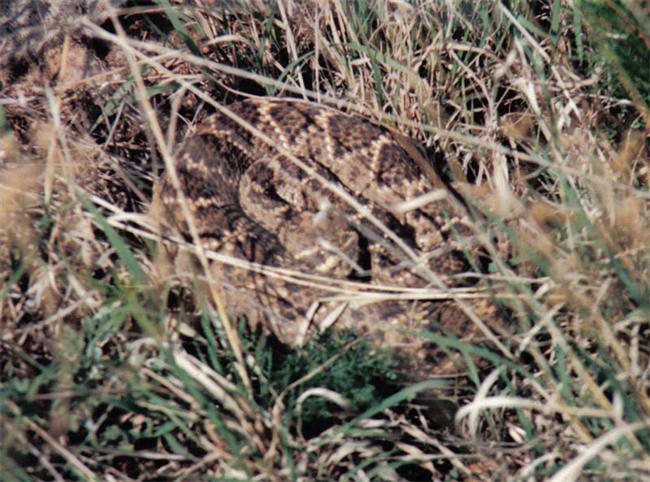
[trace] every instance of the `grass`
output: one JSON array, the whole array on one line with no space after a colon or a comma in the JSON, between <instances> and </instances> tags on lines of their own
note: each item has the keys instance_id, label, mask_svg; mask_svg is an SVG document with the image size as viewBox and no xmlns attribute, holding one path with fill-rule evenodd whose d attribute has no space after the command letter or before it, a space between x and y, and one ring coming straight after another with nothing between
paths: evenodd
<instances>
[{"instance_id":1,"label":"grass","mask_svg":"<svg viewBox=\"0 0 650 482\"><path fill-rule=\"evenodd\" d=\"M17 17L4 41L0 61L0 461L3 480L640 480L650 477L649 323L650 319L649 108L650 23L646 3L620 0L505 2L229 2L216 7L163 1L125 3L118 9L63 13L68 22L46 17L36 27ZM464 362L461 376L407 381L394 354L348 332L327 332L300 349L290 349L235 317L225 324L201 280L204 270L169 253L193 250L181 241L161 244L151 199L165 163L188 129L212 111L248 95L298 96L364 116L415 140L437 175L463 195L475 213L475 234L489 258L484 270L479 262L467 279L482 279L507 313L510 326L494 333L500 345L462 341L445 329L420 334L443 356Z\"/></svg>"}]
</instances>

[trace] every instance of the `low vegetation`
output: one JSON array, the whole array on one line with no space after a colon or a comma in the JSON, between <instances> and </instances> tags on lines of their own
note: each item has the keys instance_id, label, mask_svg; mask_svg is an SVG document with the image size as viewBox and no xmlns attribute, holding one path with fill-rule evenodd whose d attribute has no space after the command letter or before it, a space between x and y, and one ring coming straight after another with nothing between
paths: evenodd
<instances>
[{"instance_id":1,"label":"low vegetation","mask_svg":"<svg viewBox=\"0 0 650 482\"><path fill-rule=\"evenodd\" d=\"M157 1L65 2L17 0L0 24L0 479L11 480L637 480L650 479L650 6L630 0L450 1L263 2ZM511 321L507 333L498 333L501 351L488 344L472 346L440 333L421 333L449 353L461 353L467 361L458 377L407 382L393 354L349 332L327 332L300 349L291 349L234 317L230 337L198 280L203 273L169 255L192 247L161 239L152 198L162 171L161 141L173 152L189 129L215 108L251 95L301 97L361 115L414 139L439 177L465 196L476 212L477 229L490 263L472 275L484 278Z\"/></svg>"}]
</instances>

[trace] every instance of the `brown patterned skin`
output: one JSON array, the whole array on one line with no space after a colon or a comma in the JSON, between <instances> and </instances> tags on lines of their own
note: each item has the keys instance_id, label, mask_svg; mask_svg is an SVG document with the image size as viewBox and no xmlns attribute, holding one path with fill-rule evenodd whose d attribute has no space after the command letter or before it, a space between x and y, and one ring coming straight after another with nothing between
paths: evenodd
<instances>
[{"instance_id":1,"label":"brown patterned skin","mask_svg":"<svg viewBox=\"0 0 650 482\"><path fill-rule=\"evenodd\" d=\"M251 323L269 327L284 343L295 344L308 327L320 326L335 311L336 326L349 326L405 353L407 364L441 373L444 363L439 354L428 352L421 340L396 328L420 330L436 320L458 336L474 337L477 331L453 301L430 301L396 300L368 303L363 294L368 291L396 292L431 286L436 275L450 282L450 276L470 270L456 237L470 233L463 223L464 213L452 195L406 212L399 211L399 204L429 193L433 189L403 148L389 131L358 118L300 100L246 100L229 106L230 110L292 154L324 178L353 197L404 242L417 257L426 256L417 269L408 254L353 207L253 133L223 114L215 114L200 126L177 155L176 168L204 248L266 266L289 269L326 278L319 286L306 285L225 264L215 265L212 275L220 283L229 314L246 316ZM160 197L175 226L187 236L188 230L177 203L177 195L168 179L164 180ZM473 303L481 316L493 317L494 309L486 303ZM348 302L322 299L342 294L347 295Z\"/></svg>"}]
</instances>

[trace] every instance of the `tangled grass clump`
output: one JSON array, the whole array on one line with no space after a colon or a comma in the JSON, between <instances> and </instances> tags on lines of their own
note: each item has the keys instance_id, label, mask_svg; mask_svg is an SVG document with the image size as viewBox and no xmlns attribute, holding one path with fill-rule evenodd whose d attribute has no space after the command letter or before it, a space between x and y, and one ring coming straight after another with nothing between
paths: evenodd
<instances>
[{"instance_id":1,"label":"tangled grass clump","mask_svg":"<svg viewBox=\"0 0 650 482\"><path fill-rule=\"evenodd\" d=\"M66 2L39 15L23 15L26 2L51 7L54 0L17 1L0 25L0 467L6 480L213 480L230 479L353 480L519 480L646 479L650 477L649 323L650 319L649 85L650 26L643 2L613 1L305 2L233 2L119 1L98 9L93 2ZM191 126L214 108L251 95L301 97L366 116L420 142L422 155L438 178L464 196L477 217L477 237L486 250L486 268L466 275L487 280L512 321L507 333L496 334L505 349L497 355L487 346L465 344L443 332L426 334L433 345L466 360L465 372L453 379L407 383L389 354L347 334L330 333L294 353L242 323L228 333L201 281L203 273L180 255L172 262L156 228L156 211L149 206L164 166L164 151L173 152ZM193 248L179 240L173 246L181 253ZM474 359L487 360L491 368L475 365Z\"/></svg>"}]
</instances>

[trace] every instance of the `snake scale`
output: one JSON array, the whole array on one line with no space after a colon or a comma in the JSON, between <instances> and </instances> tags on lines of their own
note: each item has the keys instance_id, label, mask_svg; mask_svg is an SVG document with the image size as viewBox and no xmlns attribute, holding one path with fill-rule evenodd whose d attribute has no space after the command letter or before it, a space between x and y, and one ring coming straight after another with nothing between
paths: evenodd
<instances>
[{"instance_id":1,"label":"snake scale","mask_svg":"<svg viewBox=\"0 0 650 482\"><path fill-rule=\"evenodd\" d=\"M269 99L247 99L227 106L236 119L222 113L215 114L199 125L175 157L177 173L203 248L265 267L273 272L216 262L212 276L219 284L229 314L246 316L250 323L268 328L283 342L292 345L300 342L313 328L331 324L352 328L377 342L395 348L409 366L425 366L427 371L448 371L452 361L406 330L420 330L432 324L463 339L474 338L481 334L452 299L428 299L426 288L437 288L440 279L453 286L459 283L454 275L471 271L466 254L471 232L463 206L449 194L408 207L407 202L425 198L433 189L400 141L388 130L361 118L301 100ZM189 230L178 203L178 196L168 176L162 183L161 201L173 225L189 239ZM479 316L488 321L497 319L495 306L483 299L468 302Z\"/></svg>"}]
</instances>

